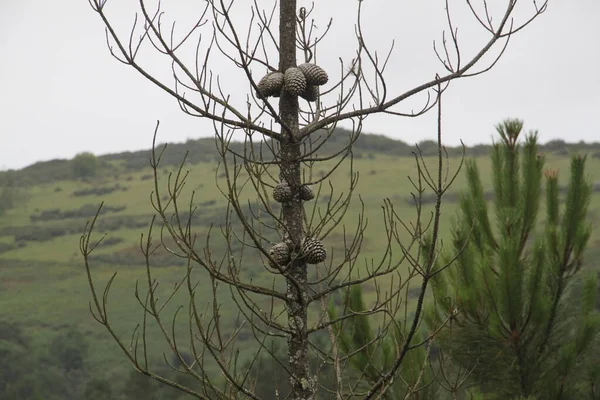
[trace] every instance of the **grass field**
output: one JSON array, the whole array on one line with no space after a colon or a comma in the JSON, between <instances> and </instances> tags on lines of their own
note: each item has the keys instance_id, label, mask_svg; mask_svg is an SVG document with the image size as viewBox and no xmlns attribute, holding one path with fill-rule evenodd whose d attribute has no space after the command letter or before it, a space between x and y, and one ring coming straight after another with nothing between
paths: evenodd
<instances>
[{"instance_id":1,"label":"grass field","mask_svg":"<svg viewBox=\"0 0 600 400\"><path fill-rule=\"evenodd\" d=\"M116 330L128 342L131 332L142 319L143 314L134 297L136 280L145 280L145 267L138 262L140 234L146 232L154 211L149 201L153 186L150 168L135 172L116 169L116 173L88 182L69 180L43 183L27 188L25 199L0 219L0 243L14 248L0 253L0 307L2 318L22 324L35 345L46 346L58 331L74 324L86 334L91 344L90 363L101 375L118 376L129 367L115 344L104 329L93 320L87 307L91 298L82 258L78 248L80 235L89 217L75 217L45 220L37 219L44 211L58 209L63 213L79 209L83 206L97 207L101 200L108 207L123 208L100 215L99 222L128 221L129 226L107 231L107 239L115 239L115 244L98 248L94 255L114 256L132 263L123 265L100 262L92 264L93 276L100 288L118 270L109 301L109 314ZM352 232L360 206L359 197L364 203L365 216L369 222L360 264L368 263L370 259L377 260L386 241L381 208L384 198L392 199L398 214L407 221L415 220L415 210L407 200L412 189L407 176L416 177L415 162L412 158L373 154L372 158L355 159L354 167L360 174L360 181L343 224L335 231L328 246L340 246L342 226ZM189 171L188 185L181 198L187 199L194 189L194 203L205 220L219 224L226 203L215 184L215 162L185 166ZM151 268L165 294L185 273L185 267L164 265ZM596 191L592 197L590 219L594 227L589 254L600 254L600 236L597 229L600 223L600 193ZM252 258L244 277L252 277L254 282L268 285L273 278ZM447 239L457 203L450 201L443 204L441 229L442 239ZM149 332L149 343L154 359L159 360L167 349L155 325ZM559 182L566 184L569 157L549 155L546 167L560 170ZM224 325L231 327L238 312L227 291L221 296ZM338 192L347 192L348 170L341 169L330 178ZM106 195L73 196L76 190L116 186L120 188ZM590 158L586 167L591 181L600 181L600 158ZM490 189L490 164L487 157L478 157L478 162L486 189ZM184 292L175 297L166 312L171 316L178 305L188 305ZM211 297L210 290L198 290L196 304L207 304ZM465 187L465 179L461 173L448 193L457 193ZM30 232L38 234L44 232L52 237L47 240L26 240ZM201 242L208 229L208 224L193 226ZM600 267L599 257L588 257L590 269ZM459 158L450 158L450 171L457 169ZM161 170L161 185L165 185L169 170ZM186 319L183 315L177 327L185 333ZM15 241L14 229L22 230L22 239ZM324 202L310 202L307 207L323 206ZM52 236L54 229L67 233ZM431 158L426 161L433 166L436 159ZM100 227L96 236L100 237L104 232ZM367 290L367 299L375 294ZM428 204L424 216L432 209Z\"/></svg>"}]
</instances>

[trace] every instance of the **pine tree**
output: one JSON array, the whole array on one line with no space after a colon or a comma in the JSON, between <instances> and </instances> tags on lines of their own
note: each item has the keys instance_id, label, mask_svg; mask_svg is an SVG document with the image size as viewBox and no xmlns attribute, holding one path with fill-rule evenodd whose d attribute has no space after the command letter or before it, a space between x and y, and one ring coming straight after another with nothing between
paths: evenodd
<instances>
[{"instance_id":1,"label":"pine tree","mask_svg":"<svg viewBox=\"0 0 600 400\"><path fill-rule=\"evenodd\" d=\"M586 219L592 187L585 177L586 158L579 155L571 157L569 182L563 197L558 181L558 171L545 169L545 157L538 152L537 132L528 134L521 149L519 142L523 126L520 120L507 120L496 127L501 141L494 145L491 153L493 192L491 207L487 202L480 173L474 159L466 162L468 189L461 194L460 209L453 230L453 250L458 256L454 265L434 280L435 306L429 310L429 324L435 324L452 315L452 329L441 336L438 342L443 348L452 349L454 362L466 368L475 368L471 379L485 392L495 392L501 399L534 396L543 399L582 398L590 387L583 384L588 373L594 373L587 364L600 328L600 319L595 307L596 280L591 275L583 280L581 290L571 291L581 274L584 251L590 237L591 225ZM545 219L542 201L545 196Z\"/></svg>"},{"instance_id":2,"label":"pine tree","mask_svg":"<svg viewBox=\"0 0 600 400\"><path fill-rule=\"evenodd\" d=\"M349 312L356 313L355 317L346 320L340 321L334 325L335 334L338 339L341 354L351 367L349 385L355 385L360 390L362 385L366 387L378 380L382 372L390 369L394 362L399 345L405 342L408 331L406 321L396 321L389 325L389 330L383 332L373 328L368 310L363 300L361 286L354 286L348 291L345 301L343 315ZM388 389L383 395L383 399L433 399L439 396L439 387L434 380L431 369L427 367L431 346L417 346L407 354L406 362ZM332 303L329 307L329 315L331 320L339 320L340 313ZM415 335L415 343L422 342L421 331Z\"/></svg>"}]
</instances>

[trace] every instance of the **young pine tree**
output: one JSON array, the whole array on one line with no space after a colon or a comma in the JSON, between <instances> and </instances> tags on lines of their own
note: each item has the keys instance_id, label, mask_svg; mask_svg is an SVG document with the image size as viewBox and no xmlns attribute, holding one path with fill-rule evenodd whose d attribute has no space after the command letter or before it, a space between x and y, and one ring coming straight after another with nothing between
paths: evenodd
<instances>
[{"instance_id":1,"label":"young pine tree","mask_svg":"<svg viewBox=\"0 0 600 400\"><path fill-rule=\"evenodd\" d=\"M497 126L501 141L493 146L491 155L492 165L493 199L490 206L487 202L479 170L474 159L466 163L468 188L461 196L459 213L453 231L453 251L459 255L454 265L446 272L435 277L435 306L430 309L429 322L434 323L454 313L452 328L439 337L438 345L452 352L455 363L467 368L474 368L471 379L484 392L502 399L532 396L541 399L584 398L594 386L585 382L590 372L590 355L600 327L600 320L595 308L596 280L591 277L584 279L580 293L574 296L569 290L582 270L584 253L592 228L586 218L592 188L585 178L585 157L577 155L571 158L568 184L564 196L558 182L558 171L545 169L545 158L539 152L536 132L528 134L522 146L518 143L524 123L518 120L507 120Z\"/></svg>"},{"instance_id":2,"label":"young pine tree","mask_svg":"<svg viewBox=\"0 0 600 400\"><path fill-rule=\"evenodd\" d=\"M367 386L378 380L382 371L386 371L393 365L396 349L405 342L408 332L406 319L394 321L384 332L372 324L368 309L364 302L361 286L352 286L345 297L344 310L341 314L333 303L329 305L329 316L332 321L338 321L333 327L339 342L340 357L351 366L348 379L359 389L363 386ZM403 399L438 399L440 395L446 394L435 381L433 374L433 369L427 367L431 348L430 344L423 346L415 346L414 350L408 353L406 361L388 389L381 397L386 400ZM356 313L356 317L346 320L340 320L339 316L349 312ZM416 336L415 342L423 342L420 331Z\"/></svg>"}]
</instances>

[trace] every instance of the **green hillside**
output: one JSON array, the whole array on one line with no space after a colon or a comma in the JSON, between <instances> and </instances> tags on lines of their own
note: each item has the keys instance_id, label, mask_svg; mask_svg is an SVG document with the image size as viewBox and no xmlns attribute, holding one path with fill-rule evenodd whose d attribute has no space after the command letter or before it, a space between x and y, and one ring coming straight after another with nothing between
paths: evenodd
<instances>
[{"instance_id":1,"label":"green hillside","mask_svg":"<svg viewBox=\"0 0 600 400\"><path fill-rule=\"evenodd\" d=\"M33 165L22 170L0 173L0 199L5 202L0 211L0 301L1 319L19 325L36 349L47 348L58 333L75 325L91 343L88 362L92 371L104 377L119 377L131 368L107 332L93 320L88 307L91 298L78 241L87 221L92 218L101 202L105 204L96 228L97 238L106 233L103 243L93 254L92 269L98 284L106 283L114 272L118 273L111 290L109 314L117 331L127 341L136 325L141 322L143 314L134 296L136 281L145 279L145 259L140 250L140 234L146 233L154 214L149 195L154 189L152 171L148 164L149 150L98 157L97 177L74 179L71 160L57 160ZM415 211L411 195L412 188L407 176L415 176L415 161L410 156L414 148L404 143L373 135L363 135L355 147L354 170L361 174L345 224L351 232L363 202L368 225L360 264L378 259L385 236L381 206L387 197L394 203L396 212L408 221L415 220ZM198 207L193 222L199 242L203 242L212 223L216 228L225 222L226 203L216 187L221 179L212 138L168 146L159 174L161 188L166 189L169 173L175 172L185 153L189 151L188 163L183 168L190 173L182 198L188 199L194 191L194 206ZM548 168L568 171L569 151L587 152L590 156L587 164L590 182L600 182L600 146L553 141L545 146ZM185 261L159 251L152 257L152 269L165 293L185 275ZM594 228L588 256L588 268L600 268L600 184L595 184L590 216ZM461 174L444 198L441 230L445 238L456 209L456 198L466 182ZM259 257L249 255L243 274L249 279L267 285L275 278L262 267ZM490 163L487 157L487 145L467 150L467 156L476 156L483 176L490 176ZM232 330L238 312L225 292L221 298L224 317ZM341 168L330 179L337 192L346 192L350 174L347 168ZM160 360L167 348L155 329L148 333L155 360ZM459 167L460 149L449 149L450 172ZM337 229L327 244L335 249L342 244L342 231ZM172 301L170 312L188 301L183 293ZM198 304L206 304L210 299L210 291L199 291ZM432 163L432 143L426 142L420 146ZM215 238L212 251L218 254L221 247L215 227L212 234ZM342 131L328 146L338 146L345 136ZM325 196L313 204L318 207L328 200ZM185 315L177 326L185 330ZM155 241L159 240L159 227L155 227Z\"/></svg>"}]
</instances>

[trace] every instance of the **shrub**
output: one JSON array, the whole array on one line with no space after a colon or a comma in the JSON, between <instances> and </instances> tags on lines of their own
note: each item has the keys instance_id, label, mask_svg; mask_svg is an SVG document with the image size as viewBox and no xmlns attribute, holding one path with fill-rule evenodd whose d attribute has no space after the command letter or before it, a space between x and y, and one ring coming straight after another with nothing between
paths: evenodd
<instances>
[{"instance_id":1,"label":"shrub","mask_svg":"<svg viewBox=\"0 0 600 400\"><path fill-rule=\"evenodd\" d=\"M59 220L73 218L89 218L94 216L98 211L98 206L93 204L88 203L83 205L78 209L62 211L59 209L54 209L44 210L40 213L30 215L31 222L46 221ZM105 206L100 211L100 215L112 212L118 212L124 210L127 206L119 206L115 207Z\"/></svg>"},{"instance_id":2,"label":"shrub","mask_svg":"<svg viewBox=\"0 0 600 400\"><path fill-rule=\"evenodd\" d=\"M79 197L92 195L101 196L109 194L116 191L121 190L125 191L128 189L125 187L121 187L118 183L114 186L94 187L90 188L77 190L72 193L72 196Z\"/></svg>"},{"instance_id":3,"label":"shrub","mask_svg":"<svg viewBox=\"0 0 600 400\"><path fill-rule=\"evenodd\" d=\"M95 155L88 152L77 154L71 162L73 176L76 178L87 178L96 176L98 169L98 161Z\"/></svg>"}]
</instances>

